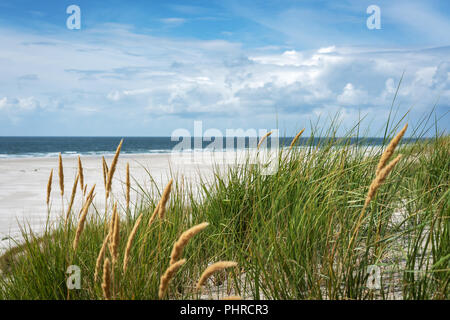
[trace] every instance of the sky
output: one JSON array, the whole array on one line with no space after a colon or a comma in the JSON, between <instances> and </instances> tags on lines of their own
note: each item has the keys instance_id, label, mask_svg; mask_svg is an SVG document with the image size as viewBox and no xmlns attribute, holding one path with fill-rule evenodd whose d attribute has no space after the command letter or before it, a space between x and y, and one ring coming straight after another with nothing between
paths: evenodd
<instances>
[{"instance_id":1,"label":"sky","mask_svg":"<svg viewBox=\"0 0 450 320\"><path fill-rule=\"evenodd\" d=\"M282 134L293 136L303 127L309 128L311 122L324 126L336 116L342 133L351 128L363 117L362 126L370 136L381 136L399 83L402 79L394 105L398 119L407 112L405 120L414 126L435 107L440 130L448 133L450 118L450 1L384 0L333 0L261 1L252 0L164 1L129 1L47 0L43 1L1 0L0 5L0 136L170 136L173 131L182 128L193 131L194 121L202 121L204 129L215 128L224 132L228 129L279 129ZM67 21L73 15L66 8L75 4L80 10L80 29L68 28ZM367 10L372 4L379 7L379 28L369 28L367 22L375 12Z\"/></svg>"}]
</instances>

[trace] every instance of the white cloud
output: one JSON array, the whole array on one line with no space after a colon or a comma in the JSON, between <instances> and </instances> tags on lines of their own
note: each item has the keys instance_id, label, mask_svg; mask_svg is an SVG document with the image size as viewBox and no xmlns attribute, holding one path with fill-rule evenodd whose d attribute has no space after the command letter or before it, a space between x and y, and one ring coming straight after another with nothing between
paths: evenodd
<instances>
[{"instance_id":1,"label":"white cloud","mask_svg":"<svg viewBox=\"0 0 450 320\"><path fill-rule=\"evenodd\" d=\"M40 104L38 100L33 97L19 98L11 98L5 97L1 99L0 100L0 110L2 110L8 112L20 113L23 112L30 112L38 108Z\"/></svg>"},{"instance_id":2,"label":"white cloud","mask_svg":"<svg viewBox=\"0 0 450 320\"><path fill-rule=\"evenodd\" d=\"M1 99L0 100L0 110L5 109L7 105L7 98L5 97Z\"/></svg>"},{"instance_id":3,"label":"white cloud","mask_svg":"<svg viewBox=\"0 0 450 320\"><path fill-rule=\"evenodd\" d=\"M270 48L244 49L241 44L228 41L176 40L135 33L127 26L115 25L111 28L90 30L76 38L52 38L7 30L0 31L0 40L4 45L0 55L0 98L0 113L9 112L22 113L24 117L32 111L41 110L50 118L54 115L71 122L78 115L94 113L101 115L94 120L104 119L124 127L129 123L129 130L155 122L153 134L170 134L173 127L193 118L208 119L216 126L226 125L245 126L268 125L258 118L275 119L275 113L289 124L294 125L319 112L340 110L344 121L352 122L357 108L379 119L386 115L395 93L397 83L404 70L406 74L400 90L399 98L404 112L413 104L422 112L433 105L439 95L441 105L450 106L449 48L422 50L328 46L306 51L292 49L281 51ZM9 80L30 74L35 75L32 85L16 83ZM99 132L104 133L106 125L102 127L96 122ZM158 119L171 116L171 122Z\"/></svg>"},{"instance_id":4,"label":"white cloud","mask_svg":"<svg viewBox=\"0 0 450 320\"><path fill-rule=\"evenodd\" d=\"M318 53L332 53L336 51L336 46L332 46L328 47L320 48L318 51Z\"/></svg>"},{"instance_id":5,"label":"white cloud","mask_svg":"<svg viewBox=\"0 0 450 320\"><path fill-rule=\"evenodd\" d=\"M341 94L337 96L337 102L345 106L351 106L364 105L368 103L368 95L366 91L358 89L355 88L352 83L347 83L344 88L342 93Z\"/></svg>"},{"instance_id":6,"label":"white cloud","mask_svg":"<svg viewBox=\"0 0 450 320\"><path fill-rule=\"evenodd\" d=\"M108 92L107 98L113 101L119 101L123 95L122 94L122 93L116 90L114 91L113 91L109 93Z\"/></svg>"},{"instance_id":7,"label":"white cloud","mask_svg":"<svg viewBox=\"0 0 450 320\"><path fill-rule=\"evenodd\" d=\"M182 18L163 18L165 19L160 19L160 21L167 25L174 26L178 26L184 24L186 21L186 19Z\"/></svg>"}]
</instances>

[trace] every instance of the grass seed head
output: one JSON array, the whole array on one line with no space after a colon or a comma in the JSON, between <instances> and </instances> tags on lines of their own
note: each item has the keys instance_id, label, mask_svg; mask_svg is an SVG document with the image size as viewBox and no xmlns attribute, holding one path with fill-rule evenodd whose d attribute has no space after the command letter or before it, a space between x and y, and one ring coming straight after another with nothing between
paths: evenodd
<instances>
[{"instance_id":1,"label":"grass seed head","mask_svg":"<svg viewBox=\"0 0 450 320\"><path fill-rule=\"evenodd\" d=\"M290 148L288 149L292 149L295 145L297 141L303 133L306 130L304 129L303 129L298 133L297 134L292 141L290 145Z\"/></svg>"},{"instance_id":2,"label":"grass seed head","mask_svg":"<svg viewBox=\"0 0 450 320\"><path fill-rule=\"evenodd\" d=\"M108 166L104 157L103 155L102 158L102 166L103 174L103 178L105 189L106 190L107 181L108 171Z\"/></svg>"},{"instance_id":3,"label":"grass seed head","mask_svg":"<svg viewBox=\"0 0 450 320\"><path fill-rule=\"evenodd\" d=\"M159 207L160 203L159 201L155 208L152 214L152 215L149 220L147 227L148 228L150 227L156 218L159 212Z\"/></svg>"},{"instance_id":4,"label":"grass seed head","mask_svg":"<svg viewBox=\"0 0 450 320\"><path fill-rule=\"evenodd\" d=\"M77 228L75 238L73 244L73 248L75 252L77 249L80 237L82 232L84 228L85 222L89 207L92 202L94 197L93 193L95 188L95 184L91 190L88 197L83 209L82 210Z\"/></svg>"},{"instance_id":5,"label":"grass seed head","mask_svg":"<svg viewBox=\"0 0 450 320\"><path fill-rule=\"evenodd\" d=\"M127 213L129 209L130 199L130 177L129 164L127 161L126 170L126 203Z\"/></svg>"},{"instance_id":6,"label":"grass seed head","mask_svg":"<svg viewBox=\"0 0 450 320\"><path fill-rule=\"evenodd\" d=\"M120 234L120 218L117 211L117 203L116 203L113 210L113 214L115 215L113 232L111 238L111 246L112 264L115 265L117 261L118 255L119 246Z\"/></svg>"},{"instance_id":7,"label":"grass seed head","mask_svg":"<svg viewBox=\"0 0 450 320\"><path fill-rule=\"evenodd\" d=\"M165 188L159 204L159 216L161 220L162 218L163 220L166 209L166 203L168 202L170 195L173 182L173 179L171 179Z\"/></svg>"},{"instance_id":8,"label":"grass seed head","mask_svg":"<svg viewBox=\"0 0 450 320\"><path fill-rule=\"evenodd\" d=\"M206 222L197 225L193 227L182 233L178 240L175 243L172 250L170 262L171 265L175 263L181 256L184 248L187 244L189 240L204 229L210 224Z\"/></svg>"},{"instance_id":9,"label":"grass seed head","mask_svg":"<svg viewBox=\"0 0 450 320\"><path fill-rule=\"evenodd\" d=\"M402 157L402 155L398 155L398 156L382 169L372 182L369 188L369 190L365 200L364 208L366 208L375 195L379 187L383 184L387 177L394 167L400 160Z\"/></svg>"},{"instance_id":10,"label":"grass seed head","mask_svg":"<svg viewBox=\"0 0 450 320\"><path fill-rule=\"evenodd\" d=\"M123 139L122 139L117 147L115 155L111 164L111 167L108 173L107 181L106 186L106 198L108 198L111 191L112 182L114 174L118 160L121 149L123 143Z\"/></svg>"},{"instance_id":11,"label":"grass seed head","mask_svg":"<svg viewBox=\"0 0 450 320\"><path fill-rule=\"evenodd\" d=\"M182 259L171 265L167 268L165 272L161 277L158 296L161 300L164 297L170 282L170 281L179 269L186 261L185 259Z\"/></svg>"},{"instance_id":12,"label":"grass seed head","mask_svg":"<svg viewBox=\"0 0 450 320\"><path fill-rule=\"evenodd\" d=\"M61 153L59 153L59 180L61 196L64 196L64 174L62 158Z\"/></svg>"},{"instance_id":13,"label":"grass seed head","mask_svg":"<svg viewBox=\"0 0 450 320\"><path fill-rule=\"evenodd\" d=\"M80 188L81 192L83 192L84 182L84 175L83 168L80 156L78 156L78 170L79 174Z\"/></svg>"},{"instance_id":14,"label":"grass seed head","mask_svg":"<svg viewBox=\"0 0 450 320\"><path fill-rule=\"evenodd\" d=\"M272 131L271 131L267 133L260 139L260 140L257 146L257 149L259 149L262 144L266 139L268 137L272 134Z\"/></svg>"},{"instance_id":15,"label":"grass seed head","mask_svg":"<svg viewBox=\"0 0 450 320\"><path fill-rule=\"evenodd\" d=\"M234 267L238 265L237 262L231 261L219 261L207 267L203 273L198 281L197 285L197 289L200 289L201 287L213 273L227 268Z\"/></svg>"},{"instance_id":16,"label":"grass seed head","mask_svg":"<svg viewBox=\"0 0 450 320\"><path fill-rule=\"evenodd\" d=\"M53 169L51 169L51 172L49 176L47 187L47 196L46 201L47 205L49 205L51 193L52 185Z\"/></svg>"},{"instance_id":17,"label":"grass seed head","mask_svg":"<svg viewBox=\"0 0 450 320\"><path fill-rule=\"evenodd\" d=\"M136 221L134 226L128 238L124 256L123 265L123 270L124 274L126 272L131 250L132 244L142 219L142 214L140 214L140 215Z\"/></svg>"},{"instance_id":18,"label":"grass seed head","mask_svg":"<svg viewBox=\"0 0 450 320\"><path fill-rule=\"evenodd\" d=\"M386 149L383 153L381 157L377 166L376 173L377 177L380 174L381 170L385 167L395 150L406 131L408 127L408 124L405 124L405 125L401 131L392 139Z\"/></svg>"},{"instance_id":19,"label":"grass seed head","mask_svg":"<svg viewBox=\"0 0 450 320\"><path fill-rule=\"evenodd\" d=\"M96 264L94 276L94 281L97 281L99 271L100 271L101 264L105 254L107 245L109 241L110 234L108 233L105 237L98 255L96 260Z\"/></svg>"},{"instance_id":20,"label":"grass seed head","mask_svg":"<svg viewBox=\"0 0 450 320\"><path fill-rule=\"evenodd\" d=\"M110 258L106 258L104 262L103 269L103 278L102 287L103 295L105 300L110 300L111 298L111 265L109 259Z\"/></svg>"}]
</instances>

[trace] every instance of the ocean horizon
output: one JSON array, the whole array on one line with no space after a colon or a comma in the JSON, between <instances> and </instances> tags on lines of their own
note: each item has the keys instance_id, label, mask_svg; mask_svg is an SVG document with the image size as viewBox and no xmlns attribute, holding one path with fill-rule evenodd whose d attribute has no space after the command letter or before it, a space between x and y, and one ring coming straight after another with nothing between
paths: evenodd
<instances>
[{"instance_id":1,"label":"ocean horizon","mask_svg":"<svg viewBox=\"0 0 450 320\"><path fill-rule=\"evenodd\" d=\"M59 136L33 137L25 136L21 137L15 136L7 137L3 135L0 139L0 158L58 157L59 153L66 156L73 156L82 155L86 156L111 155L115 153L117 146L122 138L125 139L122 148L122 153L127 154L162 154L175 152L174 147L183 140L173 141L169 136L151 137L126 136L124 137L107 137L95 136L89 137ZM349 143L362 146L381 146L385 144L385 139L376 137L369 137L365 138L351 138ZM238 138L234 137L233 150L248 149L256 145L256 138L245 137L245 144L238 144ZM300 146L311 143L313 145L323 144L328 138L313 137L312 143L309 137L301 137L297 143ZM204 150L213 142L202 140L202 148L194 147L194 136L191 139L191 148L185 148L176 152L190 152ZM289 146L294 137L278 137L278 145L281 147ZM226 148L226 137L222 137L222 142L223 148L208 149L208 151L220 151L231 150ZM411 138L403 140L405 143L417 141L418 139ZM267 147L271 148L271 139L268 139ZM348 142L348 139L336 137L337 140L341 139Z\"/></svg>"}]
</instances>

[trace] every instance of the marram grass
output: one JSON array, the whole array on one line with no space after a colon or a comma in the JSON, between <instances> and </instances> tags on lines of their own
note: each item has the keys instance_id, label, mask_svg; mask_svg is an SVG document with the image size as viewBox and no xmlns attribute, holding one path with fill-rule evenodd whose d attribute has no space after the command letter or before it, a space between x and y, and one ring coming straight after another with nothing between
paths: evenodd
<instances>
[{"instance_id":1,"label":"marram grass","mask_svg":"<svg viewBox=\"0 0 450 320\"><path fill-rule=\"evenodd\" d=\"M106 199L108 199L111 192L112 184L115 171L118 160L122 145L123 141L123 139L122 139L117 147L115 155L112 161L110 169L108 171L108 174L106 178L106 187L105 185L106 193ZM107 170L106 166L104 170ZM106 171L105 172L106 175Z\"/></svg>"},{"instance_id":2,"label":"marram grass","mask_svg":"<svg viewBox=\"0 0 450 320\"><path fill-rule=\"evenodd\" d=\"M70 214L65 226L67 211L61 212L61 219L49 223L41 234L36 234L23 225L23 241L0 255L0 299L228 299L449 299L450 265L449 183L450 179L450 136L440 134L428 139L421 139L429 125L424 122L423 127L400 129L404 124L387 124L386 147L354 144L357 129L338 139L333 128L320 132L312 127L311 138L297 138L293 144L280 152L278 170L272 175L261 175L258 166L249 163L217 171L213 179L201 179L195 195L191 187L175 175L161 193L150 175L151 187L137 186L135 200L127 206L128 195L114 192L123 188L112 188L114 170L119 160L120 146L110 169L104 166L105 182L112 205L104 210L95 206L94 186L81 203L73 203L71 211L80 210L80 215ZM66 271L71 264L81 268L81 290L68 290ZM381 285L375 289L369 285L368 267L380 267ZM234 267L218 273L210 273L215 261L231 261ZM51 171L50 173L47 202L51 203ZM86 189L79 174L80 188ZM323 136L317 141L312 137Z\"/></svg>"},{"instance_id":3,"label":"marram grass","mask_svg":"<svg viewBox=\"0 0 450 320\"><path fill-rule=\"evenodd\" d=\"M202 223L197 225L193 227L182 233L180 237L175 243L172 250L170 259L170 263L171 265L178 261L182 254L184 247L186 246L190 239L207 227L210 223L204 222Z\"/></svg>"},{"instance_id":4,"label":"marram grass","mask_svg":"<svg viewBox=\"0 0 450 320\"><path fill-rule=\"evenodd\" d=\"M210 276L216 272L229 268L234 267L238 265L237 262L231 261L219 261L207 267L202 274L199 279L196 286L196 287L198 291L206 282Z\"/></svg>"},{"instance_id":5,"label":"marram grass","mask_svg":"<svg viewBox=\"0 0 450 320\"><path fill-rule=\"evenodd\" d=\"M128 264L130 257L130 253L133 242L139 226L141 222L142 218L142 214L141 214L136 221L134 226L128 238L124 256L123 263L123 272L125 273L127 269Z\"/></svg>"},{"instance_id":6,"label":"marram grass","mask_svg":"<svg viewBox=\"0 0 450 320\"><path fill-rule=\"evenodd\" d=\"M161 277L159 289L158 296L161 300L165 295L167 291L169 284L171 280L174 276L175 274L181 267L186 261L186 259L182 259L169 266Z\"/></svg>"},{"instance_id":7,"label":"marram grass","mask_svg":"<svg viewBox=\"0 0 450 320\"><path fill-rule=\"evenodd\" d=\"M84 229L85 224L88 212L89 212L89 207L93 201L94 195L93 193L95 189L95 185L94 185L91 190L88 196L88 198L81 212L80 217L75 233L75 237L73 243L73 250L76 251L80 238L81 235Z\"/></svg>"},{"instance_id":8,"label":"marram grass","mask_svg":"<svg viewBox=\"0 0 450 320\"><path fill-rule=\"evenodd\" d=\"M78 156L78 169L80 185L80 191L83 192L84 184L84 172L82 164L81 158L82 157Z\"/></svg>"},{"instance_id":9,"label":"marram grass","mask_svg":"<svg viewBox=\"0 0 450 320\"><path fill-rule=\"evenodd\" d=\"M47 195L46 199L47 207L50 203L50 199L52 187L53 170L52 168L51 170L48 181L47 188Z\"/></svg>"}]
</instances>

